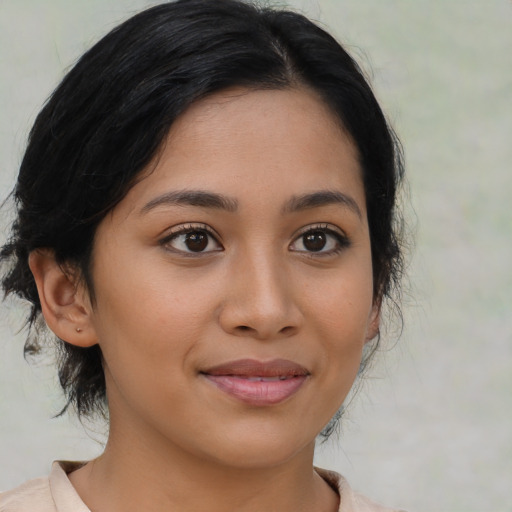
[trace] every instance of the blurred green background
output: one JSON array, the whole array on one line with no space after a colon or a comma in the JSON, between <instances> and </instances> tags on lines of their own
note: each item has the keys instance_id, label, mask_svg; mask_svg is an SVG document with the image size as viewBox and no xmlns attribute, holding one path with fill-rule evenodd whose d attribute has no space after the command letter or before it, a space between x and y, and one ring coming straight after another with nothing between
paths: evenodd
<instances>
[{"instance_id":1,"label":"blurred green background","mask_svg":"<svg viewBox=\"0 0 512 512\"><path fill-rule=\"evenodd\" d=\"M287 2L330 29L359 61L372 80L376 93L405 146L410 195L406 202L410 224L416 231L416 243L404 305L405 329L398 343L390 338L359 395L354 399L342 424L339 438L319 447L317 464L341 471L356 489L381 502L416 512L510 511L512 476L512 208L512 3L507 0L300 0ZM43 102L75 59L104 33L141 8L158 3L140 0L0 0L0 192L3 199L12 187L31 123ZM71 418L50 419L63 406L50 361L44 358L29 366L22 356L24 333L15 334L23 320L19 306L9 301L0 306L0 487L5 490L31 477L47 474L51 460L90 458L101 451L102 427L90 425L87 432ZM1 226L4 232L10 214L3 209Z\"/></svg>"}]
</instances>

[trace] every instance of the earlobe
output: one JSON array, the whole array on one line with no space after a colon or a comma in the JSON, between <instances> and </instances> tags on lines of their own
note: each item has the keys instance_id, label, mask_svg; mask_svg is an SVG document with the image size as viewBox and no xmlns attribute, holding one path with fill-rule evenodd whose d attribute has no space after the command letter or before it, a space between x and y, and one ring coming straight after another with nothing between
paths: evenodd
<instances>
[{"instance_id":1,"label":"earlobe","mask_svg":"<svg viewBox=\"0 0 512 512\"><path fill-rule=\"evenodd\" d=\"M71 344L82 347L88 347L97 344L97 336L91 320L92 309L88 295L83 286L78 282L78 278L69 270L64 269L55 259L53 251L46 249L37 249L29 254L29 266L35 279L43 315L48 326L59 338Z\"/></svg>"},{"instance_id":2,"label":"earlobe","mask_svg":"<svg viewBox=\"0 0 512 512\"><path fill-rule=\"evenodd\" d=\"M366 341L366 343L372 340L379 335L380 329L381 305L380 303L372 305L372 308L369 319Z\"/></svg>"}]
</instances>

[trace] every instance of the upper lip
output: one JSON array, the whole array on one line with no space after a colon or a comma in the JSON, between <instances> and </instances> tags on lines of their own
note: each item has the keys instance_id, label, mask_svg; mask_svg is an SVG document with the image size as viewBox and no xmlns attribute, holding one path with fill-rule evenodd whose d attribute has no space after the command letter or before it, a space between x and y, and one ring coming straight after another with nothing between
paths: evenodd
<instances>
[{"instance_id":1,"label":"upper lip","mask_svg":"<svg viewBox=\"0 0 512 512\"><path fill-rule=\"evenodd\" d=\"M310 372L305 368L299 364L289 360L281 359L276 359L268 361L262 361L251 359L241 359L239 360L231 361L214 366L202 371L203 374L214 376L229 376L252 377L282 377L307 376Z\"/></svg>"}]
</instances>

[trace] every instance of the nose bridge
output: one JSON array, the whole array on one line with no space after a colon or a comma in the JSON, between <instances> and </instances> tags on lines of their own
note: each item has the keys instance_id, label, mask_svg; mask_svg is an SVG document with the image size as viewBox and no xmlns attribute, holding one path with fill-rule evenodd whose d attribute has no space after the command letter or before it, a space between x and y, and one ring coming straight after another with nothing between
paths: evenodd
<instances>
[{"instance_id":1,"label":"nose bridge","mask_svg":"<svg viewBox=\"0 0 512 512\"><path fill-rule=\"evenodd\" d=\"M287 272L284 264L277 251L270 247L260 248L256 250L247 250L237 256L232 268L232 280L233 286L224 307L223 315L224 325L230 332L246 335L250 334L258 338L270 338L276 336L288 335L296 330L300 322L300 315L295 299L291 282L287 277Z\"/></svg>"},{"instance_id":2,"label":"nose bridge","mask_svg":"<svg viewBox=\"0 0 512 512\"><path fill-rule=\"evenodd\" d=\"M245 271L247 284L253 296L255 304L260 305L263 310L267 309L277 311L285 308L287 291L285 288L286 280L282 278L286 272L284 266L280 260L276 258L272 251L266 250L266 251L261 250L247 258Z\"/></svg>"}]
</instances>

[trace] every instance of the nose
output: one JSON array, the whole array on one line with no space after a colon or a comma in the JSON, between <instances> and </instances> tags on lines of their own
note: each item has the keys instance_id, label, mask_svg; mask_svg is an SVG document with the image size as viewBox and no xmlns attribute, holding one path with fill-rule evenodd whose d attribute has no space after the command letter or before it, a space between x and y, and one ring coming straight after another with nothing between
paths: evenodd
<instances>
[{"instance_id":1,"label":"nose","mask_svg":"<svg viewBox=\"0 0 512 512\"><path fill-rule=\"evenodd\" d=\"M297 333L302 324L303 316L298 304L292 281L283 270L283 265L271 257L260 256L231 265L229 287L224 297L219 315L219 321L223 330L233 335L245 337L250 337L260 340L269 340L287 337Z\"/></svg>"}]
</instances>

